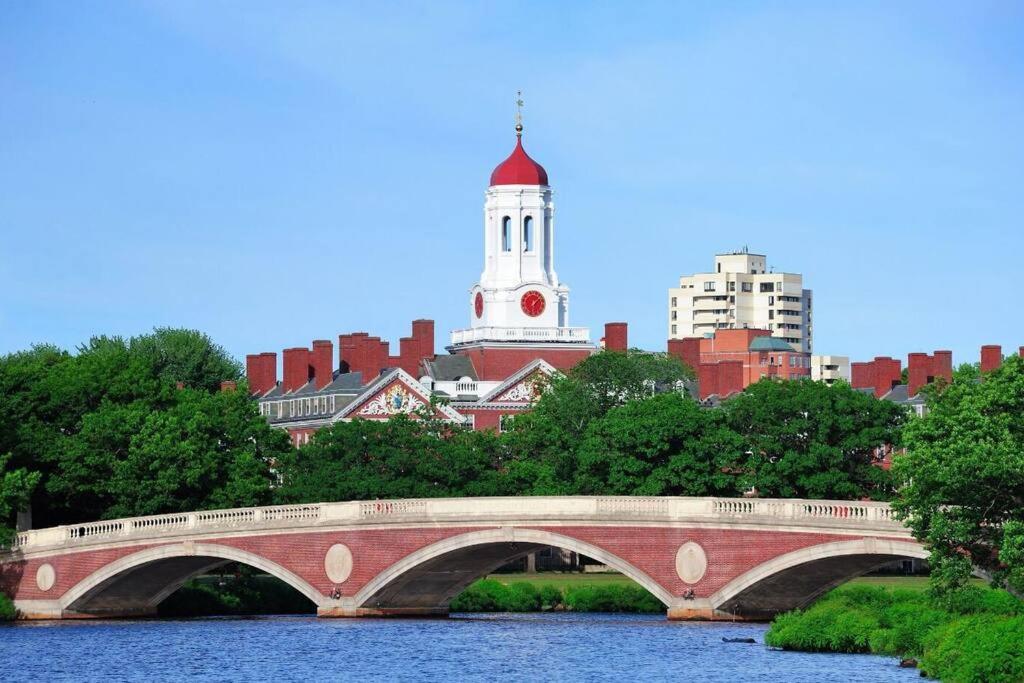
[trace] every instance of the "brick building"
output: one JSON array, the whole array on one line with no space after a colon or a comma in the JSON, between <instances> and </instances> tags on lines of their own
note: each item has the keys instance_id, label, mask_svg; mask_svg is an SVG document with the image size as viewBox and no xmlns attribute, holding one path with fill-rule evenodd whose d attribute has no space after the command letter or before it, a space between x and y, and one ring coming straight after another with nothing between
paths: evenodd
<instances>
[{"instance_id":1,"label":"brick building","mask_svg":"<svg viewBox=\"0 0 1024 683\"><path fill-rule=\"evenodd\" d=\"M810 376L810 354L796 349L782 339L772 336L771 331L759 329L721 329L708 336L668 340L668 353L679 358L696 372L700 400L723 399L740 391L764 377L783 379L806 378Z\"/></svg>"},{"instance_id":2,"label":"brick building","mask_svg":"<svg viewBox=\"0 0 1024 683\"><path fill-rule=\"evenodd\" d=\"M626 323L608 323L600 343L591 342L588 328L569 326L569 287L556 275L554 255L555 230L552 192L545 169L527 155L522 143L522 124L516 124L516 145L511 155L494 169L484 200L484 267L479 280L468 291L469 327L453 331L445 353L436 353L433 320L413 320L410 336L401 338L395 355L388 342L363 331L339 335L336 362L333 341L317 339L310 346L285 349L282 353L282 379L277 378L277 354L268 352L246 356L249 388L258 399L261 413L273 424L288 430L296 446L307 441L317 429L342 419L379 419L431 409L439 418L481 429L500 429L503 417L526 411L535 399L538 378L569 369L602 347L625 351L629 342Z\"/></svg>"}]
</instances>

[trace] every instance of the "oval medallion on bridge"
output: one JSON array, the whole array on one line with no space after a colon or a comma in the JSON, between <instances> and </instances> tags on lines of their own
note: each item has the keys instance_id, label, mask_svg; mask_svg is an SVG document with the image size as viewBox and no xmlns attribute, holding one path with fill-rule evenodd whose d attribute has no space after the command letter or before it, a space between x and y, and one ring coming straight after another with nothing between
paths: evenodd
<instances>
[{"instance_id":1,"label":"oval medallion on bridge","mask_svg":"<svg viewBox=\"0 0 1024 683\"><path fill-rule=\"evenodd\" d=\"M695 542L689 540L679 548L676 557L676 569L680 578L687 584L694 584L700 581L706 573L707 567L707 558L705 552L701 546Z\"/></svg>"},{"instance_id":2,"label":"oval medallion on bridge","mask_svg":"<svg viewBox=\"0 0 1024 683\"><path fill-rule=\"evenodd\" d=\"M546 307L546 303L543 294L535 290L529 290L521 297L521 308L524 313L532 317L536 317L542 314Z\"/></svg>"},{"instance_id":3,"label":"oval medallion on bridge","mask_svg":"<svg viewBox=\"0 0 1024 683\"><path fill-rule=\"evenodd\" d=\"M36 576L36 581L38 588L42 591L48 591L54 586L56 577L54 568L49 563L44 563L37 569Z\"/></svg>"},{"instance_id":4,"label":"oval medallion on bridge","mask_svg":"<svg viewBox=\"0 0 1024 683\"><path fill-rule=\"evenodd\" d=\"M346 581L352 572L353 562L352 554L348 547L343 544L335 544L330 547L325 555L324 564L325 572L332 583L340 584Z\"/></svg>"}]
</instances>

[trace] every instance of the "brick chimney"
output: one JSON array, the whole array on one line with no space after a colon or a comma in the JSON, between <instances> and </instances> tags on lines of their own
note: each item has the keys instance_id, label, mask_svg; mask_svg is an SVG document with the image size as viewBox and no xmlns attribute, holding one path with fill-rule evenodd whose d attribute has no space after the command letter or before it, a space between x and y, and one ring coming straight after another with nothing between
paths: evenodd
<instances>
[{"instance_id":1,"label":"brick chimney","mask_svg":"<svg viewBox=\"0 0 1024 683\"><path fill-rule=\"evenodd\" d=\"M310 380L310 350L304 347L295 347L283 350L283 389L287 392L294 391L304 386Z\"/></svg>"},{"instance_id":2,"label":"brick chimney","mask_svg":"<svg viewBox=\"0 0 1024 683\"><path fill-rule=\"evenodd\" d=\"M604 341L605 341L604 348L609 351L626 352L628 349L628 326L626 322L610 322L605 324Z\"/></svg>"},{"instance_id":3,"label":"brick chimney","mask_svg":"<svg viewBox=\"0 0 1024 683\"><path fill-rule=\"evenodd\" d=\"M1002 362L1002 353L1000 345L985 345L981 347L980 360L980 368L982 373L990 372L999 368Z\"/></svg>"},{"instance_id":4,"label":"brick chimney","mask_svg":"<svg viewBox=\"0 0 1024 683\"><path fill-rule=\"evenodd\" d=\"M914 396L918 394L921 388L928 384L931 373L931 360L926 353L917 352L908 354L908 396Z\"/></svg>"},{"instance_id":5,"label":"brick chimney","mask_svg":"<svg viewBox=\"0 0 1024 683\"><path fill-rule=\"evenodd\" d=\"M246 374L251 395L263 395L277 384L277 354L272 352L259 353L246 356Z\"/></svg>"},{"instance_id":6,"label":"brick chimney","mask_svg":"<svg viewBox=\"0 0 1024 683\"><path fill-rule=\"evenodd\" d=\"M329 340L314 340L312 343L312 349L309 363L312 367L316 389L321 389L329 384L333 379L333 343Z\"/></svg>"}]
</instances>

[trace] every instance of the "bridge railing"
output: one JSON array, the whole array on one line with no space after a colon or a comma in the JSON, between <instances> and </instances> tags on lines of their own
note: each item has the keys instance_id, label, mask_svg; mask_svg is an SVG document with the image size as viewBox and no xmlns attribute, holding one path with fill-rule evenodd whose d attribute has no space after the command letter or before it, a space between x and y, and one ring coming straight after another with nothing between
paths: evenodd
<instances>
[{"instance_id":1,"label":"bridge railing","mask_svg":"<svg viewBox=\"0 0 1024 683\"><path fill-rule=\"evenodd\" d=\"M235 530L430 523L540 523L545 521L602 522L628 521L635 519L669 522L736 522L774 526L800 526L861 529L904 535L907 531L894 517L889 504L872 502L781 499L685 498L679 497L514 497L380 500L276 506L177 513L62 526L18 533L7 551L29 551L43 547L86 545L121 540L201 535Z\"/></svg>"}]
</instances>

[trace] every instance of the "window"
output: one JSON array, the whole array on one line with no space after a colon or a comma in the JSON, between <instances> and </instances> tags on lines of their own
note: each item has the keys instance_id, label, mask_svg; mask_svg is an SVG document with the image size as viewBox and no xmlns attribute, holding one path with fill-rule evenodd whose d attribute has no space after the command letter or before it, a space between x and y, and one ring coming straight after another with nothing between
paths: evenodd
<instances>
[{"instance_id":1,"label":"window","mask_svg":"<svg viewBox=\"0 0 1024 683\"><path fill-rule=\"evenodd\" d=\"M752 293L753 289L752 283L748 282L742 282L741 285L741 292Z\"/></svg>"},{"instance_id":2,"label":"window","mask_svg":"<svg viewBox=\"0 0 1024 683\"><path fill-rule=\"evenodd\" d=\"M759 291L762 293L769 292L774 292L774 283L760 283Z\"/></svg>"},{"instance_id":3,"label":"window","mask_svg":"<svg viewBox=\"0 0 1024 683\"><path fill-rule=\"evenodd\" d=\"M704 284L704 292L711 292L716 291L715 282L713 281L705 281Z\"/></svg>"},{"instance_id":4,"label":"window","mask_svg":"<svg viewBox=\"0 0 1024 683\"><path fill-rule=\"evenodd\" d=\"M507 216L502 219L502 251L507 252L511 251L511 218Z\"/></svg>"},{"instance_id":5,"label":"window","mask_svg":"<svg viewBox=\"0 0 1024 683\"><path fill-rule=\"evenodd\" d=\"M534 250L533 241L533 220L531 216L526 216L524 220L523 229L523 248L525 252L531 252Z\"/></svg>"}]
</instances>

